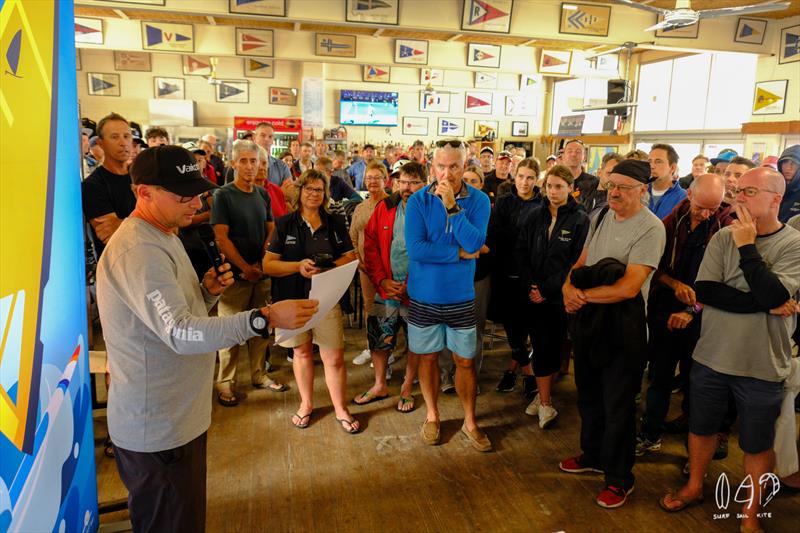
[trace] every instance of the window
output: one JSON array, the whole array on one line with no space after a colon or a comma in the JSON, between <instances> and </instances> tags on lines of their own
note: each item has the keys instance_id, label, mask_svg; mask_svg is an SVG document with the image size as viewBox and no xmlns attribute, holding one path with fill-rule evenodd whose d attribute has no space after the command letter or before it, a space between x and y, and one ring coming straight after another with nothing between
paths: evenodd
<instances>
[{"instance_id":1,"label":"window","mask_svg":"<svg viewBox=\"0 0 800 533\"><path fill-rule=\"evenodd\" d=\"M585 116L582 133L586 134L597 133L603 133L603 121L608 111L604 110L581 112L573 112L572 109L592 105L605 105L607 101L607 80L586 78L587 79L573 79L554 82L551 127L550 131L554 134L558 133L560 121L563 116L578 115L582 114Z\"/></svg>"}]
</instances>

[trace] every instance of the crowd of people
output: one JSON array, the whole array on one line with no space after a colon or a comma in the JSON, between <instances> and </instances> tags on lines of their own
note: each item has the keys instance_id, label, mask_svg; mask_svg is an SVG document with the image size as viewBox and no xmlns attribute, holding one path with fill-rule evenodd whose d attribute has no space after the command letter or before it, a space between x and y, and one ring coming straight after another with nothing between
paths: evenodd
<instances>
[{"instance_id":1,"label":"crowd of people","mask_svg":"<svg viewBox=\"0 0 800 533\"><path fill-rule=\"evenodd\" d=\"M349 166L344 152L328 153L326 143L298 143L277 158L270 155L275 129L267 122L256 125L251 139L235 141L227 164L217 152L217 139L207 136L182 146L171 145L166 131L152 127L139 142L124 117L113 113L101 119L85 144L87 166L93 169L83 183L84 215L97 258L97 300L109 360L109 431L121 476L129 492L134 527L167 519L200 527L205 495L205 438L210 422L212 386L221 405L234 408L243 398L236 384L240 347L247 345L252 386L280 394L288 388L271 377L269 329L294 330L316 312L316 302L308 300L312 277L326 270L358 260L358 285L363 297L367 345L354 362L374 365L374 384L364 392L348 397L342 306L336 306L312 328L278 343L289 351L300 402L289 423L301 430L315 422L313 391L315 345L321 359L337 425L350 435L363 429L347 406L385 400L401 329L407 340L405 372L396 408L401 414L416 410L413 386L418 379L426 411L419 438L426 446L440 443L439 393L456 392L464 411L463 436L478 452L492 451L491 437L479 427L476 401L486 319L504 326L510 359L495 388L499 394L519 389L526 402L519 407L546 431L558 418L558 375L566 372L572 355L580 418L579 453L557 463L563 473L605 475L596 503L605 508L621 507L634 489L634 458L660 450L663 433L688 433L687 484L659 500L664 511L675 512L702 501L702 481L711 459L725 457L732 424L737 420L745 472L755 479L775 469L773 442L787 378L800 367L791 352L796 344L800 258L800 144L761 166L727 149L716 158L695 157L690 175L678 176L678 154L670 144L656 143L648 151L605 155L596 176L586 172L584 143L573 138L543 164L516 147L496 152L477 141L441 140L429 151L423 142L385 148L382 161L375 146L366 143ZM667 421L671 392L678 386L684 393L680 416ZM167 451L178 466L167 473L146 457ZM758 502L743 511L742 528L758 530ZM642 422L637 429L636 405L644 381L648 381ZM784 472L783 486L800 490L800 473ZM165 490L164 475L176 484Z\"/></svg>"}]
</instances>

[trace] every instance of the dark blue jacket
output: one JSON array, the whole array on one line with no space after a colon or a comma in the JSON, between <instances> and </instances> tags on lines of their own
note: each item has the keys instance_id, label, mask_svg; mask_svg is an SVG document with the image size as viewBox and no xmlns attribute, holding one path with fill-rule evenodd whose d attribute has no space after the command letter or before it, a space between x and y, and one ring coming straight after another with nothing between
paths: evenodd
<instances>
[{"instance_id":1,"label":"dark blue jacket","mask_svg":"<svg viewBox=\"0 0 800 533\"><path fill-rule=\"evenodd\" d=\"M800 213L800 168L798 169L793 176L787 183L787 187L779 209L779 220L784 223L794 216ZM777 166L780 172L783 161L792 160L800 167L800 153L800 145L794 145L787 148L780 156Z\"/></svg>"},{"instance_id":2,"label":"dark blue jacket","mask_svg":"<svg viewBox=\"0 0 800 533\"><path fill-rule=\"evenodd\" d=\"M680 186L679 182L675 181L670 188L666 190L662 196L657 199L652 193L652 184L648 186L648 192L650 193L649 208L658 218L662 220L667 217L680 202L687 197L687 191Z\"/></svg>"}]
</instances>

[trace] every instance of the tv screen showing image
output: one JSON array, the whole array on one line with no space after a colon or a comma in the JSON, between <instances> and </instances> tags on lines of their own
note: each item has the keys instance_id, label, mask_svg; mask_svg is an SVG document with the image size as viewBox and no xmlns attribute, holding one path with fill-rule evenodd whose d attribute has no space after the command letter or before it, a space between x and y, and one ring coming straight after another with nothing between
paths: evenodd
<instances>
[{"instance_id":1,"label":"tv screen showing image","mask_svg":"<svg viewBox=\"0 0 800 533\"><path fill-rule=\"evenodd\" d=\"M345 125L388 126L398 126L398 92L386 92L364 91L342 90L340 94L340 124Z\"/></svg>"}]
</instances>

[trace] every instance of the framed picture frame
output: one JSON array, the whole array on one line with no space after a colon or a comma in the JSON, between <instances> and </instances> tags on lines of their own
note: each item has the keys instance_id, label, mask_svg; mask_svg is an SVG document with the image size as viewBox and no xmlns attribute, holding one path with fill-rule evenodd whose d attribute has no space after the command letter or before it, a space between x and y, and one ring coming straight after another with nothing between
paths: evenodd
<instances>
[{"instance_id":1,"label":"framed picture frame","mask_svg":"<svg viewBox=\"0 0 800 533\"><path fill-rule=\"evenodd\" d=\"M510 33L510 27L514 1L512 0L463 0L463 4L461 24L461 29L466 31L496 33Z\"/></svg>"},{"instance_id":2,"label":"framed picture frame","mask_svg":"<svg viewBox=\"0 0 800 533\"><path fill-rule=\"evenodd\" d=\"M244 73L245 77L254 78L274 78L274 59L268 58L246 57L244 60Z\"/></svg>"},{"instance_id":3,"label":"framed picture frame","mask_svg":"<svg viewBox=\"0 0 800 533\"><path fill-rule=\"evenodd\" d=\"M229 0L228 12L232 14L241 14L258 15L280 17L286 17L286 0Z\"/></svg>"},{"instance_id":4,"label":"framed picture frame","mask_svg":"<svg viewBox=\"0 0 800 533\"><path fill-rule=\"evenodd\" d=\"M473 43L469 43L468 47L467 66L490 68L499 68L502 50L500 45Z\"/></svg>"},{"instance_id":5,"label":"framed picture frame","mask_svg":"<svg viewBox=\"0 0 800 533\"><path fill-rule=\"evenodd\" d=\"M474 88L487 89L496 89L498 81L498 74L493 72L475 71Z\"/></svg>"},{"instance_id":6,"label":"framed picture frame","mask_svg":"<svg viewBox=\"0 0 800 533\"><path fill-rule=\"evenodd\" d=\"M770 80L756 83L752 115L769 115L782 114L785 112L786 94L788 84L788 80Z\"/></svg>"},{"instance_id":7,"label":"framed picture frame","mask_svg":"<svg viewBox=\"0 0 800 533\"><path fill-rule=\"evenodd\" d=\"M564 34L583 35L597 37L607 37L609 32L609 28L611 13L611 5L586 4L569 2L571 3L561 3L561 8L559 33Z\"/></svg>"},{"instance_id":8,"label":"framed picture frame","mask_svg":"<svg viewBox=\"0 0 800 533\"><path fill-rule=\"evenodd\" d=\"M120 79L120 74L110 73L101 73L89 72L87 75L87 84L88 94L94 96L110 96L119 97L121 94Z\"/></svg>"},{"instance_id":9,"label":"framed picture frame","mask_svg":"<svg viewBox=\"0 0 800 533\"><path fill-rule=\"evenodd\" d=\"M389 25L399 25L399 0L380 0L380 2L366 2L362 0L346 0L345 17L347 22L356 22Z\"/></svg>"},{"instance_id":10,"label":"framed picture frame","mask_svg":"<svg viewBox=\"0 0 800 533\"><path fill-rule=\"evenodd\" d=\"M440 117L438 120L437 132L439 136L450 137L465 137L465 124L466 120L462 118L452 118L448 117L446 118Z\"/></svg>"},{"instance_id":11,"label":"framed picture frame","mask_svg":"<svg viewBox=\"0 0 800 533\"><path fill-rule=\"evenodd\" d=\"M404 116L402 124L402 135L409 135L428 136L428 117Z\"/></svg>"},{"instance_id":12,"label":"framed picture frame","mask_svg":"<svg viewBox=\"0 0 800 533\"><path fill-rule=\"evenodd\" d=\"M800 61L800 25L797 25L781 29L778 64L782 64L796 62Z\"/></svg>"},{"instance_id":13,"label":"framed picture frame","mask_svg":"<svg viewBox=\"0 0 800 533\"><path fill-rule=\"evenodd\" d=\"M185 100L185 81L183 78L165 77L154 77L154 97L157 99L166 99Z\"/></svg>"},{"instance_id":14,"label":"framed picture frame","mask_svg":"<svg viewBox=\"0 0 800 533\"><path fill-rule=\"evenodd\" d=\"M363 65L362 74L362 81L374 83L390 83L391 67L387 66L369 65Z\"/></svg>"},{"instance_id":15,"label":"framed picture frame","mask_svg":"<svg viewBox=\"0 0 800 533\"><path fill-rule=\"evenodd\" d=\"M104 42L104 23L103 19L87 17L74 17L75 42L77 43L102 45Z\"/></svg>"},{"instance_id":16,"label":"framed picture frame","mask_svg":"<svg viewBox=\"0 0 800 533\"><path fill-rule=\"evenodd\" d=\"M137 52L115 51L113 54L114 58L115 70L120 71L134 71L151 72L151 54L146 52Z\"/></svg>"},{"instance_id":17,"label":"framed picture frame","mask_svg":"<svg viewBox=\"0 0 800 533\"><path fill-rule=\"evenodd\" d=\"M694 24L677 28L667 29L658 29L655 33L655 37L670 38L675 38L696 39L699 34L699 29L701 21L699 21ZM657 24L664 20L663 15L658 14L657 17Z\"/></svg>"},{"instance_id":18,"label":"framed picture frame","mask_svg":"<svg viewBox=\"0 0 800 533\"><path fill-rule=\"evenodd\" d=\"M535 114L532 108L530 95L524 94L513 94L511 95L506 95L505 100L505 115L513 117L516 116L531 116Z\"/></svg>"},{"instance_id":19,"label":"framed picture frame","mask_svg":"<svg viewBox=\"0 0 800 533\"><path fill-rule=\"evenodd\" d=\"M475 137L483 140L492 141L496 139L498 135L498 121L494 120L488 120L476 119L474 122L474 135Z\"/></svg>"},{"instance_id":20,"label":"framed picture frame","mask_svg":"<svg viewBox=\"0 0 800 533\"><path fill-rule=\"evenodd\" d=\"M463 112L473 114L492 114L493 92L467 91L465 93L465 108Z\"/></svg>"},{"instance_id":21,"label":"framed picture frame","mask_svg":"<svg viewBox=\"0 0 800 533\"><path fill-rule=\"evenodd\" d=\"M192 24L182 24L141 21L142 45L143 50L175 52L194 52L194 30Z\"/></svg>"},{"instance_id":22,"label":"framed picture frame","mask_svg":"<svg viewBox=\"0 0 800 533\"><path fill-rule=\"evenodd\" d=\"M759 45L763 44L765 34L767 25L767 21L763 19L756 19L744 17L739 17L736 30L734 37L734 42L753 44Z\"/></svg>"},{"instance_id":23,"label":"framed picture frame","mask_svg":"<svg viewBox=\"0 0 800 533\"><path fill-rule=\"evenodd\" d=\"M269 94L268 103L274 105L297 106L297 101L298 89L294 88L278 87L269 87Z\"/></svg>"},{"instance_id":24,"label":"framed picture frame","mask_svg":"<svg viewBox=\"0 0 800 533\"><path fill-rule=\"evenodd\" d=\"M420 96L419 111L423 112L450 113L451 94L447 93L431 93L423 91L420 91Z\"/></svg>"},{"instance_id":25,"label":"framed picture frame","mask_svg":"<svg viewBox=\"0 0 800 533\"><path fill-rule=\"evenodd\" d=\"M541 76L533 74L521 74L520 79L520 92L524 92L533 90L536 85L541 81Z\"/></svg>"},{"instance_id":26,"label":"framed picture frame","mask_svg":"<svg viewBox=\"0 0 800 533\"><path fill-rule=\"evenodd\" d=\"M424 68L420 70L420 83L421 85L442 86L444 85L444 70L437 69Z\"/></svg>"},{"instance_id":27,"label":"framed picture frame","mask_svg":"<svg viewBox=\"0 0 800 533\"><path fill-rule=\"evenodd\" d=\"M356 58L357 37L354 35L323 33L315 33L315 56Z\"/></svg>"},{"instance_id":28,"label":"framed picture frame","mask_svg":"<svg viewBox=\"0 0 800 533\"><path fill-rule=\"evenodd\" d=\"M516 137L527 137L528 135L529 123L525 121L512 121L511 130L511 136Z\"/></svg>"},{"instance_id":29,"label":"framed picture frame","mask_svg":"<svg viewBox=\"0 0 800 533\"><path fill-rule=\"evenodd\" d=\"M183 75L190 76L210 76L212 68L211 63L211 58L207 56L201 56L190 54L185 54L181 56Z\"/></svg>"},{"instance_id":30,"label":"framed picture frame","mask_svg":"<svg viewBox=\"0 0 800 533\"><path fill-rule=\"evenodd\" d=\"M249 103L249 82L246 80L218 80L219 82L215 87L215 101L221 103Z\"/></svg>"},{"instance_id":31,"label":"framed picture frame","mask_svg":"<svg viewBox=\"0 0 800 533\"><path fill-rule=\"evenodd\" d=\"M243 28L237 27L235 30L236 50L236 54L242 56L249 56L274 57L274 30Z\"/></svg>"},{"instance_id":32,"label":"framed picture frame","mask_svg":"<svg viewBox=\"0 0 800 533\"><path fill-rule=\"evenodd\" d=\"M539 73L543 75L569 75L571 69L572 55L572 51L542 49L540 53Z\"/></svg>"},{"instance_id":33,"label":"framed picture frame","mask_svg":"<svg viewBox=\"0 0 800 533\"><path fill-rule=\"evenodd\" d=\"M402 39L395 39L395 51L394 62L399 63L408 64L427 65L428 59L429 42L426 40Z\"/></svg>"}]
</instances>

